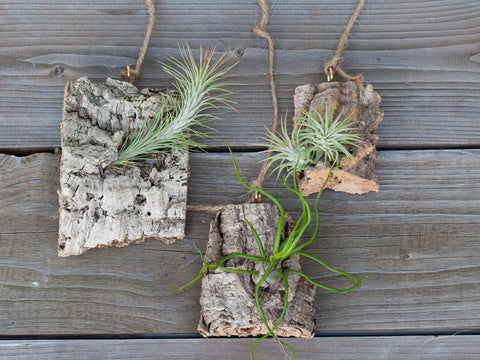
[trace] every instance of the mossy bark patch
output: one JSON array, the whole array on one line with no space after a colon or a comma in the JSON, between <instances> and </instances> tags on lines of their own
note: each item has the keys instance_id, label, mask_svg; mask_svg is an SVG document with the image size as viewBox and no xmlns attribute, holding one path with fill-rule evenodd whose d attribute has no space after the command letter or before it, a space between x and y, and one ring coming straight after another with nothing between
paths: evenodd
<instances>
[{"instance_id":1,"label":"mossy bark patch","mask_svg":"<svg viewBox=\"0 0 480 360\"><path fill-rule=\"evenodd\" d=\"M267 330L262 320L255 302L254 291L255 286L249 274L240 274L219 270L207 272L203 278L200 302L201 306L201 318L197 329L203 337L216 336L256 336L266 334ZM244 219L250 220L262 241L266 256L271 255L279 217L279 210L272 204L251 204L227 205L210 225L210 231L205 260L209 263L216 263L224 256L237 252L260 256L258 248L250 229ZM313 337L315 328L314 314L315 310L314 301L315 287L296 274L286 274L289 284L288 307L284 318L274 333L278 336ZM285 292L283 280L262 290L260 296L263 309L270 326L276 322L283 308ZM254 270L255 261L235 258L228 261L224 266L232 268ZM282 270L289 269L301 270L300 256L293 256L282 263ZM287 236L293 225L291 218L287 215L282 236Z\"/></svg>"},{"instance_id":2,"label":"mossy bark patch","mask_svg":"<svg viewBox=\"0 0 480 360\"><path fill-rule=\"evenodd\" d=\"M103 84L92 83L86 77L67 83L65 91L62 130L62 157L60 175L60 185L59 256L79 255L89 249L111 246L121 247L153 237L169 244L184 237L186 209L188 168L188 153L175 153L159 156L151 162L119 169L110 168L109 164L117 158L118 150L124 140L127 131L134 132L139 128L143 120L153 116L166 102L171 103L171 94L165 91L146 89L140 91L130 83L109 79Z\"/></svg>"},{"instance_id":3,"label":"mossy bark patch","mask_svg":"<svg viewBox=\"0 0 480 360\"><path fill-rule=\"evenodd\" d=\"M359 82L348 81L346 82L330 82L318 84L309 84L298 86L295 90L295 117L301 116L305 112L315 109L323 116L327 107L333 108L335 117L341 113L346 116L352 114L353 132L362 136L358 147L352 149L353 159L348 159L343 155L340 161L340 168L333 171L325 187L337 191L341 191L354 194L360 194L372 191L378 192L379 188L375 171L375 163L380 158L376 146L379 137L375 132L383 118L383 111L380 107L381 98L379 94L373 90L373 85ZM315 166L309 166L297 175L300 190L305 196L319 191L326 179L331 166L328 162L320 162Z\"/></svg>"}]
</instances>

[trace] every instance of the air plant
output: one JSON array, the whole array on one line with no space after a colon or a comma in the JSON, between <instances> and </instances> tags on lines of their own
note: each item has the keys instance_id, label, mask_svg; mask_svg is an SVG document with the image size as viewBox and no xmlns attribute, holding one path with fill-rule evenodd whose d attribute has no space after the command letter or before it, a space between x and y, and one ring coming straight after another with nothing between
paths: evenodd
<instances>
[{"instance_id":1,"label":"air plant","mask_svg":"<svg viewBox=\"0 0 480 360\"><path fill-rule=\"evenodd\" d=\"M180 47L181 60L170 57L170 64L163 64L163 69L175 79L175 87L179 93L178 97L172 99L173 103L173 111L168 111L168 106L164 105L152 119L144 119L138 131L127 133L126 138L118 152L118 158L110 164L111 168L134 164L140 161L149 159L156 154L171 153L172 149L187 151L191 148L197 148L201 149L206 146L193 138L207 138L208 136L204 131L191 128L197 126L208 128L206 124L209 120L217 118L216 113L219 109L224 108L230 103L227 96L232 93L224 88L232 83L226 81L226 73L232 68L223 66L231 57L224 55L217 60L213 60L214 52L200 49L200 60L197 64L189 46Z\"/></svg>"},{"instance_id":2,"label":"air plant","mask_svg":"<svg viewBox=\"0 0 480 360\"><path fill-rule=\"evenodd\" d=\"M291 136L288 135L286 121L283 120L281 126L281 133L277 135L268 130L268 134L266 140L270 143L261 145L268 146L273 155L267 161L267 169L271 167L274 163L279 163L271 172L278 172L278 176L285 170L288 176L295 174L294 170L301 171L309 165L314 165L323 160L325 163L329 163L333 167L338 165L341 154L349 159L353 158L348 148L356 147L361 138L360 135L352 133L354 127L351 114L344 117L342 112L335 118L333 108L327 107L323 117L317 110L313 109L309 112L305 112L302 116L296 118L296 121L293 127Z\"/></svg>"},{"instance_id":3,"label":"air plant","mask_svg":"<svg viewBox=\"0 0 480 360\"><path fill-rule=\"evenodd\" d=\"M293 188L287 185L286 176L283 177L284 186L296 195L302 204L303 210L292 231L286 238L282 240L282 232L284 225L285 211L280 202L271 194L263 189L246 184L242 178L230 147L228 146L230 151L237 178L246 189L259 192L271 200L277 207L280 214L274 240L272 255L266 256L262 241L252 224L246 219L259 250L260 256L251 255L240 253L233 253L226 256L213 265L206 262L200 250L199 251L203 265L197 277L176 289L178 291L200 279L206 270L214 271L218 269L230 272L247 274L251 275L252 281L256 284L254 293L256 305L263 322L267 329L267 333L253 342L251 346L250 355L252 360L254 347L258 342L270 336L274 337L283 345L291 349L295 357L295 349L277 338L274 332L284 318L288 302L289 285L286 274L296 274L315 286L323 289L340 293L346 293L360 286L363 279L369 276L360 278L352 274L332 268L316 257L302 250L309 245L316 239L319 229L320 222L319 220L318 201L328 179L324 182L321 190L318 194L314 203L315 213L314 217L315 225L313 234L307 241L303 242L305 231L312 221L312 215L310 207L298 188L296 178L293 176ZM328 270L345 277L352 285L345 289L338 289L321 284L313 280L303 272L291 269L282 270L281 263L293 255L299 255L314 261ZM261 288L275 283L281 280L284 282L285 292L282 312L273 325L268 323L262 307L260 293ZM225 262L233 258L252 259L255 263L254 270L234 269L223 266Z\"/></svg>"},{"instance_id":4,"label":"air plant","mask_svg":"<svg viewBox=\"0 0 480 360\"><path fill-rule=\"evenodd\" d=\"M266 140L269 140L270 144L258 144L261 146L268 146L270 151L273 153L266 164L266 171L276 162L280 164L270 172L274 173L276 171L278 172L277 179L285 169L287 173L287 177L293 174L295 165L299 172L309 165L315 165L314 161L311 157L311 149L308 142L307 143L303 137L302 139L301 128L297 122L293 127L291 136L288 135L286 120L284 119L281 123L281 130L279 135L275 134L269 129L267 127L267 136Z\"/></svg>"}]
</instances>

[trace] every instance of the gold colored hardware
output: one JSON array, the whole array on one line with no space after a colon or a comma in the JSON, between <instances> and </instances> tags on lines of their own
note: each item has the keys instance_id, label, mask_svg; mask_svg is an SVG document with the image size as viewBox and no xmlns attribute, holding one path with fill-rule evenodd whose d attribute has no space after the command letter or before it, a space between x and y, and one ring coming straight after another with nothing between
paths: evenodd
<instances>
[{"instance_id":1,"label":"gold colored hardware","mask_svg":"<svg viewBox=\"0 0 480 360\"><path fill-rule=\"evenodd\" d=\"M334 75L333 70L332 66L331 68L330 66L327 70L327 80L328 82L332 82L333 80Z\"/></svg>"},{"instance_id":2,"label":"gold colored hardware","mask_svg":"<svg viewBox=\"0 0 480 360\"><path fill-rule=\"evenodd\" d=\"M255 191L254 194L254 199L256 203L260 203L261 201L261 193L259 191Z\"/></svg>"},{"instance_id":3,"label":"gold colored hardware","mask_svg":"<svg viewBox=\"0 0 480 360\"><path fill-rule=\"evenodd\" d=\"M126 65L126 79L129 83L131 80L131 70L129 65Z\"/></svg>"}]
</instances>

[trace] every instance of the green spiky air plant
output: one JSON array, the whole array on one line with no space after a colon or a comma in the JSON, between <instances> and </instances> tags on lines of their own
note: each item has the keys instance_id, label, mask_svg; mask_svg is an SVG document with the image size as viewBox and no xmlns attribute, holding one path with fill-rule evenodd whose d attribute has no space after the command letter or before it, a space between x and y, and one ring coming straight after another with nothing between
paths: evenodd
<instances>
[{"instance_id":1,"label":"green spiky air plant","mask_svg":"<svg viewBox=\"0 0 480 360\"><path fill-rule=\"evenodd\" d=\"M199 251L203 266L197 277L177 289L178 291L200 279L206 270L213 271L219 269L228 272L250 274L255 285L255 302L263 322L267 329L267 334L255 340L252 344L250 354L252 360L254 356L254 346L260 341L268 337L272 336L283 345L291 349L295 357L295 351L291 346L278 339L274 332L284 318L288 303L289 285L286 274L292 273L300 276L315 286L323 289L340 293L345 293L361 286L361 281L369 276L360 278L352 274L332 268L316 257L302 250L316 239L319 229L320 222L319 220L318 201L328 179L328 176L317 196L314 205L315 212L314 216L315 224L313 234L308 240L303 242L305 232L312 221L312 215L310 207L298 188L295 176L293 178L293 188L287 185L286 176L283 177L284 186L296 195L302 204L303 210L292 231L286 238L282 240L282 234L284 226L285 211L280 202L268 192L260 188L247 185L240 175L238 168L231 150L228 145L238 180L246 189L259 192L274 202L280 213L275 236L272 255L266 256L262 241L252 224L246 218L245 220L249 226L258 246L260 257L241 253L233 253L226 256L213 265L206 262L200 250ZM340 275L350 281L350 286L345 289L339 289L323 285L313 280L303 272L291 269L281 271L283 261L296 254L312 260L332 272ZM283 280L285 287L283 308L278 318L273 325L268 323L261 304L260 289L268 284L272 284ZM255 261L254 270L233 269L223 266L226 261L236 257Z\"/></svg>"},{"instance_id":2,"label":"green spiky air plant","mask_svg":"<svg viewBox=\"0 0 480 360\"><path fill-rule=\"evenodd\" d=\"M337 166L341 155L343 155L347 158L352 158L349 148L357 146L360 139L360 135L352 133L354 126L351 114L344 117L342 112L335 118L333 108L326 107L324 116L314 109L297 118L292 130L291 136L288 135L286 122L285 118L282 122L281 127L281 133L277 135L268 130L268 134L266 140L270 143L261 145L268 147L274 154L268 159L267 168L270 168L275 162L277 165L271 172L278 172L278 177L282 171L286 171L287 176L293 175L295 171L302 171L307 165L314 165L321 161L328 163L333 167Z\"/></svg>"},{"instance_id":3,"label":"green spiky air plant","mask_svg":"<svg viewBox=\"0 0 480 360\"><path fill-rule=\"evenodd\" d=\"M134 164L140 161L150 159L153 155L161 153L170 153L173 148L182 151L186 151L190 148L205 148L204 144L198 142L194 138L202 138L209 137L203 131L191 129L195 125L205 128L208 121L216 118L216 114L221 108L225 108L230 102L227 97L232 93L224 88L232 84L226 80L226 74L232 66L227 67L223 66L231 57L224 55L217 60L213 60L214 51L200 50L200 59L198 65L188 45L180 48L181 60L170 57L170 64L163 64L163 69L175 79L175 86L179 93L178 97L173 100L173 111L168 111L168 106L164 105L152 119L144 119L139 130L128 134L118 153L118 158L110 164L111 168Z\"/></svg>"}]
</instances>

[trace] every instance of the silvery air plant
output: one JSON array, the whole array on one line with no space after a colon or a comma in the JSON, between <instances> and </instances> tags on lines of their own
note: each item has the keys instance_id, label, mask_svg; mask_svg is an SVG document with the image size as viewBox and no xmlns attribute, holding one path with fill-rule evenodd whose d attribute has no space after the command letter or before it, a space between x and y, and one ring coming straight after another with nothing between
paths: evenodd
<instances>
[{"instance_id":1,"label":"silvery air plant","mask_svg":"<svg viewBox=\"0 0 480 360\"><path fill-rule=\"evenodd\" d=\"M200 59L197 65L189 46L180 47L181 61L171 57L169 64L163 64L163 69L174 78L179 95L173 99L173 111L168 110L169 105L165 104L152 119L144 119L138 132L128 133L118 153L118 158L109 165L113 167L119 167L135 164L144 160L148 160L157 154L171 153L172 149L183 151L189 151L189 149L201 149L206 146L194 139L205 138L209 136L200 128L207 128L206 123L210 120L216 118L216 114L220 109L228 106L231 101L227 97L232 93L224 88L232 84L226 80L226 73L232 68L223 66L231 58L225 54L217 60L213 60L214 52L200 49ZM191 128L195 126L197 130Z\"/></svg>"},{"instance_id":2,"label":"silvery air plant","mask_svg":"<svg viewBox=\"0 0 480 360\"><path fill-rule=\"evenodd\" d=\"M333 108L327 107L324 116L314 109L309 112L305 112L301 117L296 117L296 121L293 127L291 136L289 137L285 119L281 125L281 134L279 135L273 133L267 129L269 142L268 146L274 154L268 161L267 167L270 168L274 163L278 163L276 167L272 172L278 171L278 176L285 170L288 176L300 172L310 165L315 166L318 162L322 161L326 164L330 164L332 168L338 166L341 154L348 159L352 158L350 149L357 147L361 139L358 134L352 133L354 129L351 119L351 114L344 117L342 112L335 118Z\"/></svg>"},{"instance_id":3,"label":"silvery air plant","mask_svg":"<svg viewBox=\"0 0 480 360\"><path fill-rule=\"evenodd\" d=\"M262 320L266 327L268 333L252 342L250 356L254 360L254 346L260 341L270 336L274 337L281 344L291 349L295 358L295 350L276 336L274 332L284 318L288 303L289 285L286 274L291 273L298 275L316 287L339 293L346 293L360 286L362 281L366 276L360 278L354 275L331 267L316 257L303 250L315 241L320 227L318 204L319 199L328 179L324 183L314 202L314 212L313 216L310 206L298 188L296 176L293 176L293 187L287 184L287 177L311 164L315 164L319 161L331 162L332 166L329 175L338 162L341 154L347 157L352 157L347 149L356 146L359 136L351 133L353 129L349 117L342 118L341 114L334 119L332 109L327 109L324 119L318 112L307 113L298 119L293 128L291 138L288 134L285 122L282 123L281 134L277 136L270 132L268 138L270 142L269 146L275 154L270 158L269 166L276 162L280 162L273 171L284 172L283 183L286 189L297 196L302 206L302 212L291 232L286 238L282 239L282 232L284 225L285 212L281 203L271 194L263 189L248 185L241 177L231 149L229 148L238 180L246 189L259 192L272 201L278 208L280 215L276 231L272 255L266 257L263 243L252 224L246 219L259 250L260 256L256 256L240 253L233 253L226 256L214 264L207 263L199 250L203 265L197 277L175 290L180 290L201 278L205 270L214 271L218 269L229 272L250 274L255 285L255 302ZM345 278L351 284L344 289L338 289L321 284L313 280L305 273L291 269L281 271L283 261L295 254L309 259L328 270ZM263 310L260 295L263 289L279 281L283 281L285 286L285 292L283 300L283 309L275 323L268 323ZM225 262L235 257L253 260L256 264L253 270L232 269L224 266ZM311 236L306 238L305 232L313 220L314 228Z\"/></svg>"}]
</instances>

